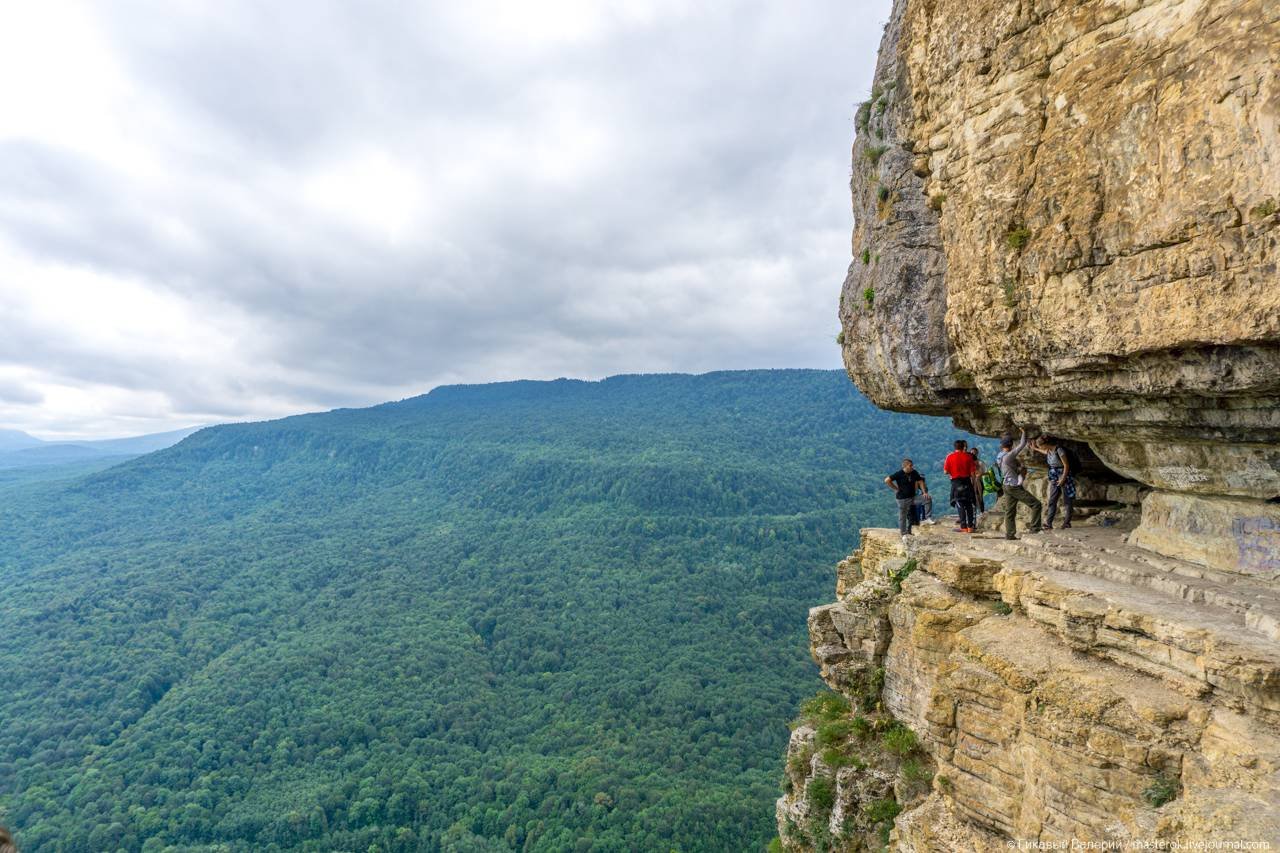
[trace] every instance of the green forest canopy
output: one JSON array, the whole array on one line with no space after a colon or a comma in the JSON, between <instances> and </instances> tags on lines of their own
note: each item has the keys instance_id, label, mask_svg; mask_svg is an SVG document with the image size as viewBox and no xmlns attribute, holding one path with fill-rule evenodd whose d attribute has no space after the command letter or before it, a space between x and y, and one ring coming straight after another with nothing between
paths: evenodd
<instances>
[{"instance_id":1,"label":"green forest canopy","mask_svg":"<svg viewBox=\"0 0 1280 853\"><path fill-rule=\"evenodd\" d=\"M956 432L944 421L877 411L836 371L786 370L452 386L394 404L204 429L175 446L93 474L0 487L0 674L0 813L25 851L164 850L757 850L770 838L788 721L800 699L820 686L806 648L805 612L832 596L833 564L855 547L858 527L892 523L897 509L881 480L908 451L927 475L936 471Z\"/></svg>"}]
</instances>

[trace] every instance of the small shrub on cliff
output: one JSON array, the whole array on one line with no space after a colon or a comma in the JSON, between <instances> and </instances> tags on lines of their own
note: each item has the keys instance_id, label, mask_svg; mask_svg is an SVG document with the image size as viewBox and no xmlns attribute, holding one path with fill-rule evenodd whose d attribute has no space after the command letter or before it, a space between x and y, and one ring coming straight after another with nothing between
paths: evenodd
<instances>
[{"instance_id":1,"label":"small shrub on cliff","mask_svg":"<svg viewBox=\"0 0 1280 853\"><path fill-rule=\"evenodd\" d=\"M947 197L946 193L941 193L931 196L929 202L929 207L936 212L940 212L942 209Z\"/></svg>"},{"instance_id":2,"label":"small shrub on cliff","mask_svg":"<svg viewBox=\"0 0 1280 853\"><path fill-rule=\"evenodd\" d=\"M866 287L864 291L863 295L866 306L868 310L872 308L874 300L875 292L873 287Z\"/></svg>"},{"instance_id":3,"label":"small shrub on cliff","mask_svg":"<svg viewBox=\"0 0 1280 853\"><path fill-rule=\"evenodd\" d=\"M1006 233L1005 238L1006 243L1009 248L1015 250L1021 250L1027 243L1031 236L1031 232L1024 227L1019 226L1012 228Z\"/></svg>"},{"instance_id":4,"label":"small shrub on cliff","mask_svg":"<svg viewBox=\"0 0 1280 853\"><path fill-rule=\"evenodd\" d=\"M871 253L868 247L861 252L861 257L864 265L869 265L871 258Z\"/></svg>"},{"instance_id":5,"label":"small shrub on cliff","mask_svg":"<svg viewBox=\"0 0 1280 853\"><path fill-rule=\"evenodd\" d=\"M853 732L859 739L865 739L871 735L872 731L872 724L864 717L859 715L854 717L852 721Z\"/></svg>"},{"instance_id":6,"label":"small shrub on cliff","mask_svg":"<svg viewBox=\"0 0 1280 853\"><path fill-rule=\"evenodd\" d=\"M853 732L853 725L852 720L847 718L826 721L818 727L815 742L819 747L831 747L843 743Z\"/></svg>"},{"instance_id":7,"label":"small shrub on cliff","mask_svg":"<svg viewBox=\"0 0 1280 853\"><path fill-rule=\"evenodd\" d=\"M910 574L916 570L918 564L916 559L913 558L908 560L897 570L890 575L890 580L896 593L901 591L902 583Z\"/></svg>"},{"instance_id":8,"label":"small shrub on cliff","mask_svg":"<svg viewBox=\"0 0 1280 853\"><path fill-rule=\"evenodd\" d=\"M909 758L902 763L900 771L905 780L910 783L928 782L932 780L933 775L923 763L915 758Z\"/></svg>"},{"instance_id":9,"label":"small shrub on cliff","mask_svg":"<svg viewBox=\"0 0 1280 853\"><path fill-rule=\"evenodd\" d=\"M849 752L834 748L828 748L821 753L821 760L830 767L837 770L844 767L854 767L858 769L865 769L866 763L859 757Z\"/></svg>"},{"instance_id":10,"label":"small shrub on cliff","mask_svg":"<svg viewBox=\"0 0 1280 853\"><path fill-rule=\"evenodd\" d=\"M1261 219L1269 217L1275 214L1277 210L1277 203L1274 198L1270 198L1251 209L1251 216L1255 219Z\"/></svg>"},{"instance_id":11,"label":"small shrub on cliff","mask_svg":"<svg viewBox=\"0 0 1280 853\"><path fill-rule=\"evenodd\" d=\"M780 839L775 836L769 843L766 849L767 853L784 853L784 848Z\"/></svg>"},{"instance_id":12,"label":"small shrub on cliff","mask_svg":"<svg viewBox=\"0 0 1280 853\"><path fill-rule=\"evenodd\" d=\"M861 133L866 132L871 112L872 101L868 100L859 104L855 116L855 126L858 132Z\"/></svg>"},{"instance_id":13,"label":"small shrub on cliff","mask_svg":"<svg viewBox=\"0 0 1280 853\"><path fill-rule=\"evenodd\" d=\"M864 804L861 810L863 818L869 823L874 824L884 822L892 822L901 811L901 806L891 797L884 798Z\"/></svg>"},{"instance_id":14,"label":"small shrub on cliff","mask_svg":"<svg viewBox=\"0 0 1280 853\"><path fill-rule=\"evenodd\" d=\"M885 731L881 738L882 744L886 750L899 756L904 757L920 749L919 739L911 729L899 722L895 722L890 728Z\"/></svg>"},{"instance_id":15,"label":"small shrub on cliff","mask_svg":"<svg viewBox=\"0 0 1280 853\"><path fill-rule=\"evenodd\" d=\"M820 775L814 777L810 780L806 789L807 798L816 811L820 813L828 813L834 804L835 796L834 784L829 777Z\"/></svg>"},{"instance_id":16,"label":"small shrub on cliff","mask_svg":"<svg viewBox=\"0 0 1280 853\"><path fill-rule=\"evenodd\" d=\"M835 341L838 345L843 346L845 341L845 338L843 330L838 332L835 338Z\"/></svg>"},{"instance_id":17,"label":"small shrub on cliff","mask_svg":"<svg viewBox=\"0 0 1280 853\"><path fill-rule=\"evenodd\" d=\"M887 146L881 145L876 146L868 146L864 151L864 155L873 166L877 165L884 153L888 150Z\"/></svg>"},{"instance_id":18,"label":"small shrub on cliff","mask_svg":"<svg viewBox=\"0 0 1280 853\"><path fill-rule=\"evenodd\" d=\"M1013 308L1016 304L1016 299L1015 280L1009 277L1005 277L1001 284L1004 296L1004 303L1006 307Z\"/></svg>"},{"instance_id":19,"label":"small shrub on cliff","mask_svg":"<svg viewBox=\"0 0 1280 853\"><path fill-rule=\"evenodd\" d=\"M852 710L849 700L841 694L833 691L822 691L801 704L801 713L807 717L828 720L836 719Z\"/></svg>"},{"instance_id":20,"label":"small shrub on cliff","mask_svg":"<svg viewBox=\"0 0 1280 853\"><path fill-rule=\"evenodd\" d=\"M850 685L850 691L856 695L859 708L865 712L873 711L878 707L883 689L885 674L882 666L871 670L864 670L859 673L854 683ZM880 719L876 720L867 724L874 727L880 724Z\"/></svg>"},{"instance_id":21,"label":"small shrub on cliff","mask_svg":"<svg viewBox=\"0 0 1280 853\"><path fill-rule=\"evenodd\" d=\"M878 186L877 195L878 200L882 203L886 202L889 200L891 193L890 189L886 186L882 184Z\"/></svg>"},{"instance_id":22,"label":"small shrub on cliff","mask_svg":"<svg viewBox=\"0 0 1280 853\"><path fill-rule=\"evenodd\" d=\"M1150 785L1144 790L1142 795L1145 801L1154 808L1160 807L1176 798L1180 790L1178 781L1161 772L1155 777Z\"/></svg>"},{"instance_id":23,"label":"small shrub on cliff","mask_svg":"<svg viewBox=\"0 0 1280 853\"><path fill-rule=\"evenodd\" d=\"M998 615L1008 615L1012 613L1013 608L1007 603L1003 601L997 601L993 606L993 608Z\"/></svg>"},{"instance_id":24,"label":"small shrub on cliff","mask_svg":"<svg viewBox=\"0 0 1280 853\"><path fill-rule=\"evenodd\" d=\"M883 667L878 667L872 672L869 688L871 692L878 696L883 690L885 682L886 672Z\"/></svg>"},{"instance_id":25,"label":"small shrub on cliff","mask_svg":"<svg viewBox=\"0 0 1280 853\"><path fill-rule=\"evenodd\" d=\"M792 775L799 777L807 776L810 766L810 761L814 752L812 745L793 754L788 758L788 769Z\"/></svg>"}]
</instances>

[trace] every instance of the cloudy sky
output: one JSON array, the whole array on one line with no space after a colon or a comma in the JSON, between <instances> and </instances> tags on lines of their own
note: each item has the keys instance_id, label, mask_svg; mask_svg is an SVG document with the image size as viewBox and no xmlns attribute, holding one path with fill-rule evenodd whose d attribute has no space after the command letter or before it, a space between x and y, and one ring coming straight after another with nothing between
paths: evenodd
<instances>
[{"instance_id":1,"label":"cloudy sky","mask_svg":"<svg viewBox=\"0 0 1280 853\"><path fill-rule=\"evenodd\" d=\"M702 3L659 0L469 0L465 3L188 0L63 3L7 3L0 28L0 425L48 437L107 437L399 399L444 383L760 367L838 367L836 302L849 254L848 165L854 107L867 91L888 0Z\"/></svg>"}]
</instances>

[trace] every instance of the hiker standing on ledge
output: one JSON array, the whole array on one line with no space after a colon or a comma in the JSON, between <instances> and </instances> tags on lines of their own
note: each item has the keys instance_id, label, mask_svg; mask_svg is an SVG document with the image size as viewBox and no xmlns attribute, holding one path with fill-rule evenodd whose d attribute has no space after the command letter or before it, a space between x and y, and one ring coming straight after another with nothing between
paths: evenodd
<instances>
[{"instance_id":1,"label":"hiker standing on ledge","mask_svg":"<svg viewBox=\"0 0 1280 853\"><path fill-rule=\"evenodd\" d=\"M915 522L916 506L922 506L924 511L923 520L925 524L934 524L931 516L932 502L925 479L914 467L911 459L903 458L901 469L885 478L885 483L895 490L899 511L899 530L904 538L910 535L912 526Z\"/></svg>"},{"instance_id":2,"label":"hiker standing on ledge","mask_svg":"<svg viewBox=\"0 0 1280 853\"><path fill-rule=\"evenodd\" d=\"M976 523L976 495L974 487L974 475L977 469L977 464L974 458L967 450L967 442L961 439L954 442L954 451L944 459L943 469L951 479L951 504L956 507L959 518L958 532L972 533Z\"/></svg>"},{"instance_id":3,"label":"hiker standing on ledge","mask_svg":"<svg viewBox=\"0 0 1280 853\"><path fill-rule=\"evenodd\" d=\"M986 471L986 467L980 458L979 448L975 446L968 450L974 460L974 473L972 478L975 497L976 512L979 516L986 512L982 479Z\"/></svg>"},{"instance_id":4,"label":"hiker standing on ledge","mask_svg":"<svg viewBox=\"0 0 1280 853\"><path fill-rule=\"evenodd\" d=\"M1025 430L1021 430L1019 443L1015 446L1012 438L1007 436L1001 439L1001 450L995 459L1003 477L1003 493L1007 501L1005 509L1005 539L1016 539L1016 518L1018 503L1024 503L1032 509L1033 519L1030 533L1041 533L1041 520L1042 504L1037 498L1025 489L1026 468L1018 458L1028 445Z\"/></svg>"},{"instance_id":5,"label":"hiker standing on ledge","mask_svg":"<svg viewBox=\"0 0 1280 853\"><path fill-rule=\"evenodd\" d=\"M1079 466L1079 458L1054 436L1043 436L1031 443L1033 449L1045 455L1048 468L1048 484L1047 505L1044 521L1044 530L1052 530L1060 496L1064 509L1062 529L1070 529L1076 492L1075 475Z\"/></svg>"}]
</instances>

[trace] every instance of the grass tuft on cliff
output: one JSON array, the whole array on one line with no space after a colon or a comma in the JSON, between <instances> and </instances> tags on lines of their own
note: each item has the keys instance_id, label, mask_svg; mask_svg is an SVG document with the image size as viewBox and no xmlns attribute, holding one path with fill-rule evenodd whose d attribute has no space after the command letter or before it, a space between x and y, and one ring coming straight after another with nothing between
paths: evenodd
<instances>
[{"instance_id":1,"label":"grass tuft on cliff","mask_svg":"<svg viewBox=\"0 0 1280 853\"><path fill-rule=\"evenodd\" d=\"M905 757L920 750L920 742L917 736L911 729L901 722L895 722L881 735L881 743L886 750L900 757Z\"/></svg>"},{"instance_id":2,"label":"grass tuft on cliff","mask_svg":"<svg viewBox=\"0 0 1280 853\"><path fill-rule=\"evenodd\" d=\"M1143 798L1152 808L1159 808L1175 799L1181 791L1181 786L1178 780L1161 772L1156 775L1151 783L1142 793Z\"/></svg>"},{"instance_id":3,"label":"grass tuft on cliff","mask_svg":"<svg viewBox=\"0 0 1280 853\"><path fill-rule=\"evenodd\" d=\"M1024 227L1019 226L1011 228L1006 234L1005 239L1006 245L1011 249L1017 251L1025 247L1032 235L1030 231Z\"/></svg>"}]
</instances>

